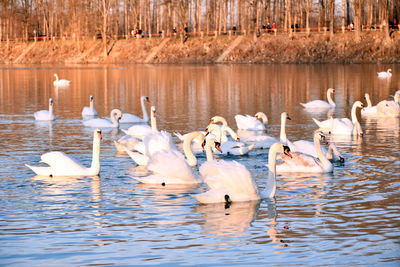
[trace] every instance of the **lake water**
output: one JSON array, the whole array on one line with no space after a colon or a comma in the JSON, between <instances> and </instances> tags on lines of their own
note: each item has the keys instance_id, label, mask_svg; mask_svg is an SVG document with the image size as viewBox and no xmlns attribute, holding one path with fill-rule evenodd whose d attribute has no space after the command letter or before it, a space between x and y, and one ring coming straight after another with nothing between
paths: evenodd
<instances>
[{"instance_id":1,"label":"lake water","mask_svg":"<svg viewBox=\"0 0 400 267\"><path fill-rule=\"evenodd\" d=\"M400 262L400 119L360 119L365 135L362 139L337 140L336 144L346 159L344 165L336 164L333 174L315 175L278 175L276 198L259 202L208 205L200 205L192 195L204 191L207 186L185 187L144 186L131 177L137 169L131 158L117 152L112 142L124 135L121 130L104 130L101 146L101 171L99 177L65 178L38 177L23 164L37 165L42 154L49 151L62 151L89 165L91 161L92 129L82 126L81 108L88 105L90 94L95 95L95 106L100 117L107 117L114 107L126 112L141 115L139 97L146 94L157 108L158 129L182 133L205 129L212 115L224 116L232 128L236 129L234 115L265 112L269 119L268 134L278 137L280 128L280 112L287 111L292 120L287 123L288 140L311 140L316 126L311 118L327 119L328 113L310 114L298 104L315 99L326 99L326 88L336 88L334 117L350 117L351 104L357 100L364 101L364 93L369 93L374 104L384 99L391 99L394 92L400 88L400 65L175 65L41 66L1 66L0 76L0 266L78 266L187 265L225 266L240 265L381 265L398 266ZM249 169L259 188L265 188L267 175L267 150L257 150L246 156L224 158L241 162ZM35 111L48 108L48 97L54 97L56 122L37 123L32 116ZM73 82L69 88L53 87L54 73ZM393 68L393 77L389 80L379 80L375 72ZM205 161L205 155L199 155L199 165Z\"/></svg>"}]
</instances>

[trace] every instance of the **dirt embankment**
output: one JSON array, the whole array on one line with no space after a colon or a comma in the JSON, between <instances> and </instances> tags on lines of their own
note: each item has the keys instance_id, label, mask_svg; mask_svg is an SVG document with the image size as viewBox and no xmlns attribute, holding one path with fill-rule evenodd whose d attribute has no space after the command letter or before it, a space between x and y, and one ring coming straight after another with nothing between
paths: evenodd
<instances>
[{"instance_id":1,"label":"dirt embankment","mask_svg":"<svg viewBox=\"0 0 400 267\"><path fill-rule=\"evenodd\" d=\"M36 64L55 63L65 64L70 63L195 63L203 64L208 63L214 63L218 60L225 63L400 63L400 33L396 32L392 36L391 41L387 42L382 32L363 32L360 42L356 42L354 33L349 32L344 34L335 34L331 40L328 34L315 34L310 37L298 34L291 38L286 35L265 34L257 38L250 36L244 36L235 42L238 36L201 37L189 37L186 42L182 43L180 38L171 38L164 42L161 38L120 40L108 42L109 55L104 59L102 40L72 41L38 41L32 46L32 42L8 43L4 42L0 43L0 64L7 64L17 63L21 64L32 63ZM221 61L221 56L227 51L226 55Z\"/></svg>"}]
</instances>

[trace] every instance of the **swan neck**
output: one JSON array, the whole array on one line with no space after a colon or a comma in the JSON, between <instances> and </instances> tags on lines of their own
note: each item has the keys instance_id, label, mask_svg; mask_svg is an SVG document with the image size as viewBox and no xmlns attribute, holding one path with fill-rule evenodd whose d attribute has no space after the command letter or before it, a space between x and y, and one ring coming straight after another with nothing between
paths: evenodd
<instances>
[{"instance_id":1,"label":"swan neck","mask_svg":"<svg viewBox=\"0 0 400 267\"><path fill-rule=\"evenodd\" d=\"M151 127L153 132L158 132L157 123L156 116L153 112L151 116L151 122L150 120Z\"/></svg>"},{"instance_id":2,"label":"swan neck","mask_svg":"<svg viewBox=\"0 0 400 267\"><path fill-rule=\"evenodd\" d=\"M372 103L368 94L367 96L366 94L365 98L367 103L367 108L371 108L372 107Z\"/></svg>"},{"instance_id":3,"label":"swan neck","mask_svg":"<svg viewBox=\"0 0 400 267\"><path fill-rule=\"evenodd\" d=\"M238 136L234 130L229 127L224 125L223 127L222 125L222 131L223 133L221 134L225 134L225 132L228 132L232 138L232 139L237 140Z\"/></svg>"},{"instance_id":4,"label":"swan neck","mask_svg":"<svg viewBox=\"0 0 400 267\"><path fill-rule=\"evenodd\" d=\"M195 139L197 136L202 135L198 132L194 132L192 133L191 133L184 139L183 146L184 153L188 162L190 166L194 166L197 165L197 160L191 148L191 144L194 138Z\"/></svg>"},{"instance_id":5,"label":"swan neck","mask_svg":"<svg viewBox=\"0 0 400 267\"><path fill-rule=\"evenodd\" d=\"M53 105L50 104L49 107L49 117L52 117L53 115Z\"/></svg>"},{"instance_id":6,"label":"swan neck","mask_svg":"<svg viewBox=\"0 0 400 267\"><path fill-rule=\"evenodd\" d=\"M114 110L112 110L110 116L111 121L114 126L117 125L119 125L119 123L117 119L114 117L118 115L116 111Z\"/></svg>"},{"instance_id":7,"label":"swan neck","mask_svg":"<svg viewBox=\"0 0 400 267\"><path fill-rule=\"evenodd\" d=\"M97 135L97 133L96 133L93 139L93 148L92 157L91 172L93 175L97 175L99 173L100 169L100 139Z\"/></svg>"},{"instance_id":8,"label":"swan neck","mask_svg":"<svg viewBox=\"0 0 400 267\"><path fill-rule=\"evenodd\" d=\"M285 143L285 144L287 143L287 139L285 127L286 123L286 117L281 116L283 117L281 117L281 121L280 138L281 142Z\"/></svg>"},{"instance_id":9,"label":"swan neck","mask_svg":"<svg viewBox=\"0 0 400 267\"><path fill-rule=\"evenodd\" d=\"M335 106L336 105L332 98L332 94L331 91L328 91L327 94L327 99L329 104L333 106Z\"/></svg>"},{"instance_id":10,"label":"swan neck","mask_svg":"<svg viewBox=\"0 0 400 267\"><path fill-rule=\"evenodd\" d=\"M93 113L94 109L94 101L91 100L90 103L90 109Z\"/></svg>"},{"instance_id":11,"label":"swan neck","mask_svg":"<svg viewBox=\"0 0 400 267\"><path fill-rule=\"evenodd\" d=\"M268 161L268 167L270 172L269 172L266 189L267 191L267 195L269 198L273 198L275 196L276 188L276 160L277 152L275 149L271 148L269 152Z\"/></svg>"},{"instance_id":12,"label":"swan neck","mask_svg":"<svg viewBox=\"0 0 400 267\"><path fill-rule=\"evenodd\" d=\"M319 133L315 133L317 134L314 134L314 144L316 151L317 156L318 158L321 162L324 168L330 165L332 165L326 157L322 150L320 142L319 137L318 138Z\"/></svg>"},{"instance_id":13,"label":"swan neck","mask_svg":"<svg viewBox=\"0 0 400 267\"><path fill-rule=\"evenodd\" d=\"M353 104L351 112L351 116L353 124L358 123L358 121L356 113L357 105L355 104Z\"/></svg>"},{"instance_id":14,"label":"swan neck","mask_svg":"<svg viewBox=\"0 0 400 267\"><path fill-rule=\"evenodd\" d=\"M58 74L54 74L56 78L56 81L59 81Z\"/></svg>"},{"instance_id":15,"label":"swan neck","mask_svg":"<svg viewBox=\"0 0 400 267\"><path fill-rule=\"evenodd\" d=\"M143 120L147 122L149 121L149 118L145 103L146 98L145 100L145 98L141 98L141 105L143 117Z\"/></svg>"},{"instance_id":16,"label":"swan neck","mask_svg":"<svg viewBox=\"0 0 400 267\"><path fill-rule=\"evenodd\" d=\"M207 140L205 148L206 154L206 160L209 161L213 161L213 156L212 152L211 143L215 142L213 141L215 140L210 139L208 140Z\"/></svg>"}]
</instances>

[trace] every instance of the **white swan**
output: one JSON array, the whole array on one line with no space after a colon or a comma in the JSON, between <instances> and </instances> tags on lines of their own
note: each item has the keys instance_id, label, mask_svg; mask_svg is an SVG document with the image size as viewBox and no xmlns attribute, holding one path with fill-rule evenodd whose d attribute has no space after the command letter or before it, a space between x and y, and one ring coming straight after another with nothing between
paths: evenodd
<instances>
[{"instance_id":1,"label":"white swan","mask_svg":"<svg viewBox=\"0 0 400 267\"><path fill-rule=\"evenodd\" d=\"M236 133L228 126L224 126L220 127L215 124L209 124L206 131L206 135L207 135L216 131L217 140L221 140L221 144L220 149L213 149L213 152L220 155L245 155L249 153L255 146L255 144L248 145L243 142L240 142L240 139ZM229 140L226 136L226 131L230 134L233 140ZM225 141L223 137L227 138Z\"/></svg>"},{"instance_id":2,"label":"white swan","mask_svg":"<svg viewBox=\"0 0 400 267\"><path fill-rule=\"evenodd\" d=\"M121 111L117 109L113 109L110 114L110 117L111 121L101 118L96 118L88 120L83 122L84 125L89 127L104 128L118 128L119 126L119 119L120 121L122 115Z\"/></svg>"},{"instance_id":3,"label":"white swan","mask_svg":"<svg viewBox=\"0 0 400 267\"><path fill-rule=\"evenodd\" d=\"M235 116L235 120L237 125L237 128L241 130L260 131L265 131L268 123L268 119L264 112L258 112L254 115L256 116L245 115L241 115L239 114Z\"/></svg>"},{"instance_id":4,"label":"white swan","mask_svg":"<svg viewBox=\"0 0 400 267\"><path fill-rule=\"evenodd\" d=\"M156 110L155 106L151 106L151 113L150 120L151 126L142 124L138 125L134 125L127 129L128 130L122 129L122 131L127 135L132 136L137 138L142 139L147 135L158 131L157 127L156 114Z\"/></svg>"},{"instance_id":5,"label":"white swan","mask_svg":"<svg viewBox=\"0 0 400 267\"><path fill-rule=\"evenodd\" d=\"M356 115L356 109L359 108L363 109L364 105L359 101L355 101L352 107L351 116L352 120L345 118L331 118L322 122L317 120L313 118L314 122L319 126L321 131L328 132L334 135L352 135L356 136L358 135L362 136L363 134L361 127Z\"/></svg>"},{"instance_id":6,"label":"white swan","mask_svg":"<svg viewBox=\"0 0 400 267\"><path fill-rule=\"evenodd\" d=\"M127 149L125 150L132 159L134 161L139 165L146 166L149 162L149 161L155 153L164 150L177 150L176 145L172 142L172 138L169 133L165 131L155 132L144 137L143 142L135 146L135 150L139 152L133 152ZM143 145L143 149L138 149L139 145Z\"/></svg>"},{"instance_id":7,"label":"white swan","mask_svg":"<svg viewBox=\"0 0 400 267\"><path fill-rule=\"evenodd\" d=\"M207 162L203 163L200 168L200 172L205 182L209 187L209 191L199 194L193 196L202 203L236 202L258 200L261 198L255 182L250 173L245 166L235 161L215 161L212 157L211 147L215 141L215 139L207 139L206 146ZM284 145L280 143L276 143L270 147L268 163L270 170L269 177L267 183L267 191L265 197L273 198L275 196L276 188L276 173L275 169L277 153L286 153L290 156L289 149L284 150Z\"/></svg>"},{"instance_id":8,"label":"white swan","mask_svg":"<svg viewBox=\"0 0 400 267\"><path fill-rule=\"evenodd\" d=\"M98 115L97 112L94 107L94 96L92 95L90 95L90 105L88 108L87 106L83 107L82 112L82 117L96 117Z\"/></svg>"},{"instance_id":9,"label":"white swan","mask_svg":"<svg viewBox=\"0 0 400 267\"><path fill-rule=\"evenodd\" d=\"M300 152L304 154L310 155L316 158L318 157L315 144L311 141L304 140L300 140L292 143L290 147L292 153L293 152ZM326 147L321 147L323 153L326 157L328 160L336 162L336 161L341 162L343 163L345 159L342 155L338 150L334 143L330 143L328 149L324 148Z\"/></svg>"},{"instance_id":10,"label":"white swan","mask_svg":"<svg viewBox=\"0 0 400 267\"><path fill-rule=\"evenodd\" d=\"M194 174L191 166L197 165L197 160L192 151L190 145L193 139L197 138L204 139L204 135L200 132L191 132L184 141L184 152L185 156L180 152L176 150L170 150L170 149L158 151L151 156L147 165L148 170L152 171L151 175L144 177L135 177L133 178L143 183L152 184L157 184L165 186L171 184L197 184L202 182L201 178Z\"/></svg>"},{"instance_id":11,"label":"white swan","mask_svg":"<svg viewBox=\"0 0 400 267\"><path fill-rule=\"evenodd\" d=\"M69 86L71 82L71 81L63 79L58 80L60 79L59 78L57 74L55 73L54 75L56 79L53 83L55 86Z\"/></svg>"},{"instance_id":12,"label":"white swan","mask_svg":"<svg viewBox=\"0 0 400 267\"><path fill-rule=\"evenodd\" d=\"M396 92L394 97L394 101L382 100L384 101L379 102L376 107L377 107L377 113L379 117L399 117L400 115L400 92Z\"/></svg>"},{"instance_id":13,"label":"white swan","mask_svg":"<svg viewBox=\"0 0 400 267\"><path fill-rule=\"evenodd\" d=\"M316 152L318 157L316 158L307 154L302 153L298 152L292 152L290 157L283 155L281 156L282 162L277 163L276 169L278 173L287 172L317 173L327 173L333 171L333 167L332 163L328 160L322 151L320 141L325 140L323 135L317 130L314 134L314 144Z\"/></svg>"},{"instance_id":14,"label":"white swan","mask_svg":"<svg viewBox=\"0 0 400 267\"><path fill-rule=\"evenodd\" d=\"M149 120L149 118L146 107L145 102L150 102L148 96L141 96L140 101L142 110L143 118L141 118L135 115L127 113L123 113L122 120L121 118L120 123L147 123Z\"/></svg>"},{"instance_id":15,"label":"white swan","mask_svg":"<svg viewBox=\"0 0 400 267\"><path fill-rule=\"evenodd\" d=\"M378 78L390 78L392 75L392 69L389 68L385 73L385 71L381 72L377 72Z\"/></svg>"},{"instance_id":16,"label":"white swan","mask_svg":"<svg viewBox=\"0 0 400 267\"><path fill-rule=\"evenodd\" d=\"M271 147L273 143L275 143L280 141L276 138L268 135L247 135L247 132L238 131L239 133L240 140L248 145L250 145L255 144L254 149L266 149ZM291 120L289 116L286 112L282 112L281 115L280 137L281 142L285 144L287 143L286 130L286 120Z\"/></svg>"},{"instance_id":17,"label":"white swan","mask_svg":"<svg viewBox=\"0 0 400 267\"><path fill-rule=\"evenodd\" d=\"M365 99L367 103L367 107L363 107L365 108L361 110L361 115L364 116L376 116L377 114L377 106L372 106L372 101L371 103L370 97L368 93L365 93Z\"/></svg>"},{"instance_id":18,"label":"white swan","mask_svg":"<svg viewBox=\"0 0 400 267\"><path fill-rule=\"evenodd\" d=\"M300 103L304 108L309 109L318 109L335 108L336 106L335 102L332 99L332 95L335 94L335 89L331 88L330 87L327 91L327 98L328 102L321 100L316 100L310 101L306 103Z\"/></svg>"},{"instance_id":19,"label":"white swan","mask_svg":"<svg viewBox=\"0 0 400 267\"><path fill-rule=\"evenodd\" d=\"M35 120L46 121L52 121L56 119L55 115L53 113L53 99L51 98L49 98L49 110L41 110L34 113Z\"/></svg>"},{"instance_id":20,"label":"white swan","mask_svg":"<svg viewBox=\"0 0 400 267\"><path fill-rule=\"evenodd\" d=\"M100 129L94 129L93 145L92 160L91 167L88 168L80 164L79 162L62 152L56 151L46 153L41 156L41 161L49 165L49 167L31 166L26 164L30 169L38 175L43 176L95 176L99 174L100 170L100 141L102 137Z\"/></svg>"}]
</instances>

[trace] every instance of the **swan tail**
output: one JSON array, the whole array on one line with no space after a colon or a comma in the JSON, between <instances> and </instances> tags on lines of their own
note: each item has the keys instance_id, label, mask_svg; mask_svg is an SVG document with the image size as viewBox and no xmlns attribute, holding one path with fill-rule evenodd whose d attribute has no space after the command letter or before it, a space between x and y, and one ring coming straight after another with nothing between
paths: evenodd
<instances>
[{"instance_id":1,"label":"swan tail","mask_svg":"<svg viewBox=\"0 0 400 267\"><path fill-rule=\"evenodd\" d=\"M52 176L51 169L49 167L45 167L31 166L27 164L24 165L26 166L32 170L32 171L36 173L36 175L43 176Z\"/></svg>"},{"instance_id":2,"label":"swan tail","mask_svg":"<svg viewBox=\"0 0 400 267\"><path fill-rule=\"evenodd\" d=\"M206 192L194 195L192 196L195 198L201 203L207 204L208 203L216 203L227 202L227 199L229 199L229 195L226 192L226 191L221 188L217 189L213 189Z\"/></svg>"},{"instance_id":3,"label":"swan tail","mask_svg":"<svg viewBox=\"0 0 400 267\"><path fill-rule=\"evenodd\" d=\"M124 149L134 162L141 166L145 166L147 165L149 160L148 157L142 154L137 152L133 152L128 149L127 147L122 145Z\"/></svg>"},{"instance_id":4,"label":"swan tail","mask_svg":"<svg viewBox=\"0 0 400 267\"><path fill-rule=\"evenodd\" d=\"M314 118L312 118L315 123L321 128L324 128L321 122L318 120Z\"/></svg>"},{"instance_id":5,"label":"swan tail","mask_svg":"<svg viewBox=\"0 0 400 267\"><path fill-rule=\"evenodd\" d=\"M184 139L183 135L177 132L172 133L182 141L184 141Z\"/></svg>"}]
</instances>

